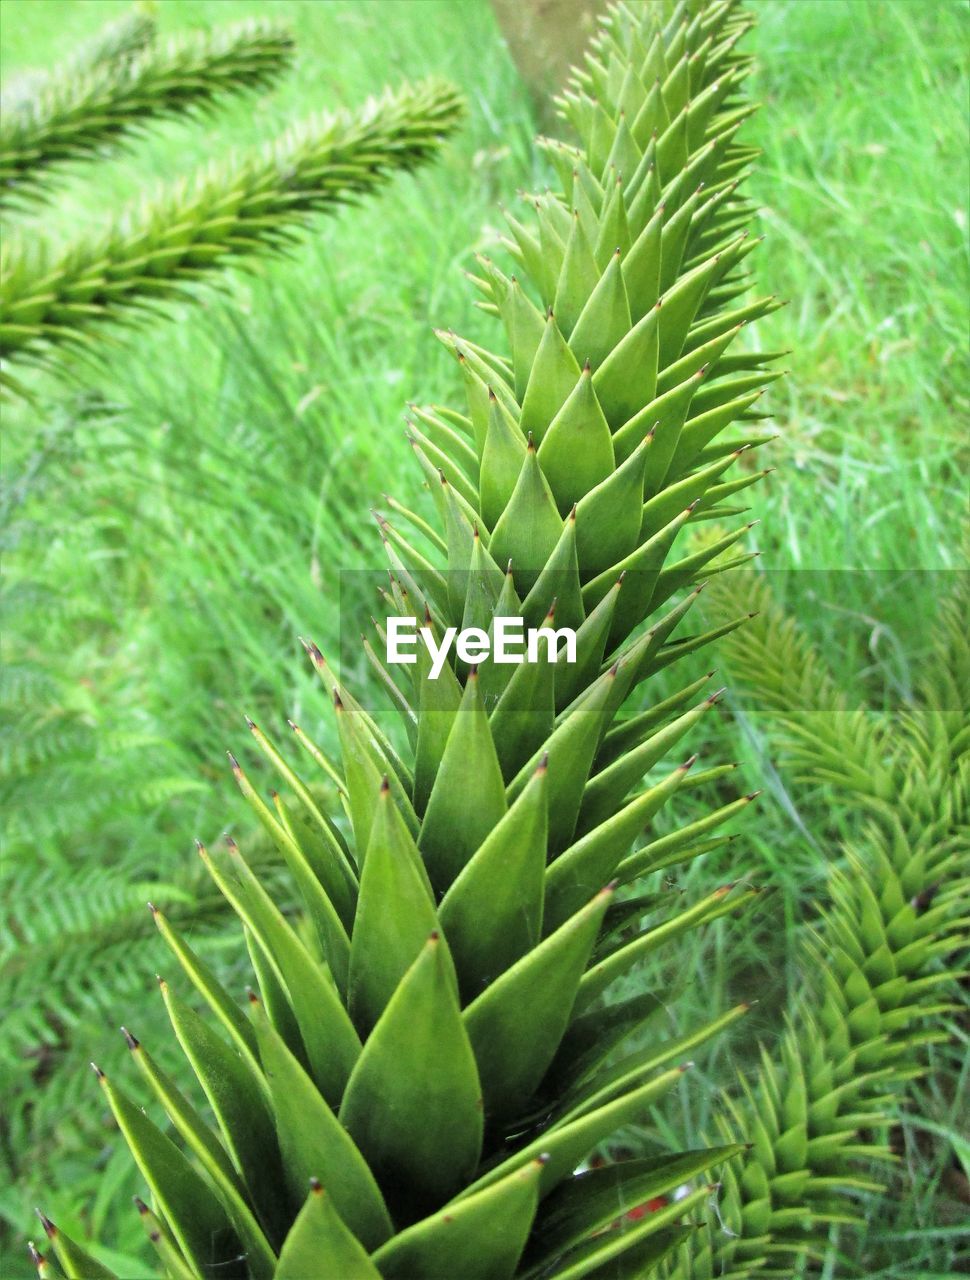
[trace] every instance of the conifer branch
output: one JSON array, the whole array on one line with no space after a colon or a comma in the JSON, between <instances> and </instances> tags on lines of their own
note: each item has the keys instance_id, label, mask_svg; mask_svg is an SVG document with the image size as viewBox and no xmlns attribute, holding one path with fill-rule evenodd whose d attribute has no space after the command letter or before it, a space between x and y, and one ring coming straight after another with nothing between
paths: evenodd
<instances>
[{"instance_id":1,"label":"conifer branch","mask_svg":"<svg viewBox=\"0 0 970 1280\"><path fill-rule=\"evenodd\" d=\"M667 809L695 762L684 739L717 702L696 680L661 701L654 676L720 633L678 630L696 601L708 560L748 531L742 526L707 553L680 552L689 521L718 501L741 448L730 430L770 377L758 352L727 351L745 319L773 310L771 298L743 304L745 259L756 243L738 232L748 208L735 195L753 151L736 140L748 59L735 48L751 22L735 0L681 0L674 6L616 4L607 16L584 69L561 99L577 144L544 143L557 170L557 189L526 198L524 219L508 214L510 271L485 258L472 281L504 332L491 349L443 329L437 335L455 356L466 396L463 408L412 406L411 444L435 506L433 523L397 502L378 521L390 567L373 656L404 734L392 737L309 642L306 648L332 703L342 761L338 765L294 726L309 771L338 785L342 812L330 814L261 727L249 722L255 748L279 773L285 788L267 805L245 764L229 757L235 780L279 850L307 908L306 942L277 908L235 843L199 855L248 931L254 970L248 1018L159 912L158 926L213 1017L199 1019L167 985L161 995L222 1133L180 1100L134 1036L127 1046L180 1140L174 1145L134 1103L110 1063L96 1077L156 1201L163 1266L173 1276L239 1265L252 1280L327 1273L397 1280L436 1276L497 1280L649 1274L686 1233L680 1219L711 1196L708 1172L739 1151L737 1144L629 1161L576 1179L583 1158L681 1082L692 1048L745 1014L746 1006L718 1011L682 1035L643 1026L662 1006L653 995L624 1000L616 986L659 947L750 902L756 889L726 885L688 906L663 891L614 900L617 889L704 854L727 838L703 839L747 808L743 796L682 827ZM574 634L573 658L502 663L490 643L509 619ZM486 652L431 664L427 643L413 665L376 656L394 625L421 621L423 640L484 637ZM631 1209L690 1181L691 1194L622 1233L607 1229ZM77 1245L51 1225L54 1252L78 1273L92 1266ZM624 713L638 688L649 700L643 716Z\"/></svg>"},{"instance_id":2,"label":"conifer branch","mask_svg":"<svg viewBox=\"0 0 970 1280\"><path fill-rule=\"evenodd\" d=\"M766 1054L754 1081L746 1081L721 1134L742 1135L754 1143L745 1163L724 1171L722 1212L728 1231L712 1231L679 1260L673 1274L680 1280L740 1279L754 1273L789 1274L799 1253L821 1247L830 1221L856 1221L847 1193L879 1189L867 1177L866 1162L886 1160L891 1153L876 1137L906 1099L906 1086L923 1070L925 1046L941 1038L926 1025L949 1010L958 968L951 958L966 946L966 903L970 894L967 854L970 843L970 648L965 627L970 591L964 574L940 611L934 646L915 704L892 721L862 710L851 713L820 653L761 585L758 592L761 611L741 644L725 645L732 674L772 712L772 741L784 764L796 766L812 779L837 780L833 795L866 817L845 866L831 873L828 905L801 956L802 972L814 975L774 1054Z\"/></svg>"},{"instance_id":3,"label":"conifer branch","mask_svg":"<svg viewBox=\"0 0 970 1280\"><path fill-rule=\"evenodd\" d=\"M43 80L36 90L4 112L0 122L0 206L43 197L49 171L71 161L86 159L142 130L149 121L210 108L218 97L265 86L289 65L294 44L288 30L273 22L249 22L211 33L185 35L148 48L129 61L123 53L146 32L146 27L110 32L90 56L91 68L79 76L76 66Z\"/></svg>"},{"instance_id":4,"label":"conifer branch","mask_svg":"<svg viewBox=\"0 0 970 1280\"><path fill-rule=\"evenodd\" d=\"M52 91L59 78L84 75L107 64L129 61L149 46L155 40L156 26L154 19L147 13L137 10L132 10L107 24L90 39L79 47L64 64L49 72L33 69L14 73L9 81L0 87L0 118L10 112L29 108L29 104L43 93Z\"/></svg>"},{"instance_id":5,"label":"conifer branch","mask_svg":"<svg viewBox=\"0 0 970 1280\"><path fill-rule=\"evenodd\" d=\"M134 58L154 42L156 35L156 22L150 13L137 9L133 9L103 26L71 59L71 65L77 69L92 69L100 65L121 62Z\"/></svg>"},{"instance_id":6,"label":"conifer branch","mask_svg":"<svg viewBox=\"0 0 970 1280\"><path fill-rule=\"evenodd\" d=\"M14 242L5 249L0 266L0 359L20 362L45 358L54 347L89 345L92 333L108 321L134 321L148 309L181 296L188 287L214 276L228 264L260 252L280 251L314 213L353 202L384 184L395 170L410 170L430 157L463 116L462 98L446 83L432 80L372 99L360 110L318 117L290 130L269 147L220 162L127 213L101 240L81 242L55 254L45 246Z\"/></svg>"}]
</instances>

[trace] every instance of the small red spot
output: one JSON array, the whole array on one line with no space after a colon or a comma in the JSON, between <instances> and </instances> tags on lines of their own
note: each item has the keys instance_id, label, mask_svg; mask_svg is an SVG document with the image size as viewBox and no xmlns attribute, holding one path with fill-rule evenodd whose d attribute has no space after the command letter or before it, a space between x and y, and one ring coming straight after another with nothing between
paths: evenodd
<instances>
[{"instance_id":1,"label":"small red spot","mask_svg":"<svg viewBox=\"0 0 970 1280\"><path fill-rule=\"evenodd\" d=\"M668 1206L670 1202L666 1197L660 1196L648 1200L644 1203L632 1209L625 1215L628 1220L637 1221L649 1214Z\"/></svg>"}]
</instances>

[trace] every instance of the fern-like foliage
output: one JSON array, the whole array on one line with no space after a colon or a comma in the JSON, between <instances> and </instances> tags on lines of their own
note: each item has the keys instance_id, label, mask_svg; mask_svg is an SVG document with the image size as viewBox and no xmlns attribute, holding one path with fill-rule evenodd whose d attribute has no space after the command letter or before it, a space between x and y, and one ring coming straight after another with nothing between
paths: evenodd
<instances>
[{"instance_id":1,"label":"fern-like foliage","mask_svg":"<svg viewBox=\"0 0 970 1280\"><path fill-rule=\"evenodd\" d=\"M43 197L52 172L72 161L88 159L140 131L152 120L202 111L224 96L265 86L287 69L294 47L288 30L275 23L252 22L214 32L189 34L138 50L148 33L143 21L104 33L101 42L86 54L80 67L75 61L40 82L5 111L0 119L0 205Z\"/></svg>"},{"instance_id":2,"label":"fern-like foliage","mask_svg":"<svg viewBox=\"0 0 970 1280\"><path fill-rule=\"evenodd\" d=\"M851 709L820 653L761 585L755 593L761 611L741 643L726 642L731 673L770 710L771 737L783 762L862 817L844 867L832 871L828 903L801 957L807 987L775 1052L764 1052L757 1077L744 1081L723 1134L746 1134L754 1144L745 1164L725 1170L722 1211L729 1232L709 1233L704 1247L689 1250L675 1271L680 1278L789 1276L800 1252L821 1251L830 1222L863 1223L847 1197L880 1190L867 1166L892 1155L879 1135L904 1099L906 1084L920 1073L924 1046L945 1037L932 1023L951 1008L952 987L967 940L966 904L970 890L970 647L966 623L970 610L970 575L961 574L953 593L942 603L933 646L912 704L892 715ZM728 603L714 593L715 612Z\"/></svg>"},{"instance_id":3,"label":"fern-like foliage","mask_svg":"<svg viewBox=\"0 0 970 1280\"><path fill-rule=\"evenodd\" d=\"M109 321L136 321L154 308L184 294L187 288L218 274L229 263L286 247L314 213L351 203L381 187L394 171L412 169L432 156L463 116L462 100L447 84L432 80L372 99L360 110L323 116L291 129L281 138L262 150L220 162L125 214L106 235L55 252L42 243L15 240L6 246L0 264L0 360L42 362L58 347L90 348L93 334Z\"/></svg>"}]
</instances>

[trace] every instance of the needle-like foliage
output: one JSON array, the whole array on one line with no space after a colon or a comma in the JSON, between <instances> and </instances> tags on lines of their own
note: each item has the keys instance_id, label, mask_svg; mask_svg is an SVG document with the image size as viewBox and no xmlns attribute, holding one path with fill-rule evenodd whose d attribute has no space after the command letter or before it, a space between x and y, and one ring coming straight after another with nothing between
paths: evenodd
<instances>
[{"instance_id":1,"label":"needle-like foliage","mask_svg":"<svg viewBox=\"0 0 970 1280\"><path fill-rule=\"evenodd\" d=\"M223 96L265 86L286 69L292 57L293 43L287 28L271 22L251 22L209 33L194 33L147 46L131 58L148 32L143 20L106 33L100 45L87 53L80 67L74 62L40 81L4 112L0 121L0 206L45 196L51 173L71 161L88 159L144 129L150 121L208 109Z\"/></svg>"},{"instance_id":2,"label":"needle-like foliage","mask_svg":"<svg viewBox=\"0 0 970 1280\"><path fill-rule=\"evenodd\" d=\"M496 1280L647 1275L685 1237L684 1215L711 1197L710 1169L739 1152L740 1144L649 1157L574 1176L583 1159L618 1128L642 1119L681 1080L691 1049L745 1013L740 1005L676 1035L662 1029L662 992L618 999L616 983L681 935L743 905L755 891L725 886L686 906L642 878L723 845L721 829L754 798L743 796L680 828L669 817L669 800L698 781L685 742L718 698L695 679L661 701L652 677L741 623L682 633L708 563L745 535L745 525L697 553L682 549L682 532L757 477L725 478L736 459L767 436L751 406L769 380L765 356L732 346L746 322L772 310L772 300L745 301L748 209L736 192L753 154L735 138L750 109L738 96L750 63L736 48L752 20L731 0L614 8L561 106L579 145L545 142L560 188L527 200L528 223L509 213L511 273L484 259L474 283L506 335L501 352L443 331L467 392L464 410L413 406L410 434L436 522L396 501L378 519L390 567L382 613L422 622L433 636L476 626L487 639L504 616L576 630L576 661L447 663L436 673L425 656L393 673L369 651L401 725L400 738L356 699L313 644L306 647L332 701L342 753L338 764L295 728L311 765L339 791L341 810L331 813L256 724L254 744L279 772L283 790L265 802L235 758L232 771L300 891L306 921L295 928L235 843L199 854L244 926L254 977L246 1014L160 911L156 920L183 973L161 995L212 1116L179 1091L131 1031L125 1041L170 1130L135 1105L112 1069L97 1078L153 1199L142 1215L166 1275ZM109 1275L45 1219L60 1266L70 1275ZM690 1181L689 1195L621 1232L607 1229L629 1209Z\"/></svg>"},{"instance_id":3,"label":"needle-like foliage","mask_svg":"<svg viewBox=\"0 0 970 1280\"><path fill-rule=\"evenodd\" d=\"M852 1201L881 1189L870 1166L892 1157L882 1134L905 1097L906 1086L921 1073L924 1047L947 1036L932 1024L952 1008L953 988L967 950L966 907L970 894L970 646L966 625L970 580L964 573L942 605L934 642L912 705L893 717L850 708L821 655L761 584L756 593L759 615L745 634L745 644L726 642L729 669L769 714L771 739L785 765L811 782L822 782L863 820L845 866L831 873L827 906L799 960L809 979L777 1049L763 1054L756 1078L742 1080L742 1093L721 1129L725 1140L742 1133L754 1143L744 1162L725 1171L721 1214L729 1230L709 1233L703 1245L694 1242L673 1272L681 1280L790 1274L801 1252L821 1253L830 1223L865 1224L865 1211Z\"/></svg>"},{"instance_id":4,"label":"needle-like foliage","mask_svg":"<svg viewBox=\"0 0 970 1280\"><path fill-rule=\"evenodd\" d=\"M60 346L91 350L92 339L106 321L136 321L155 306L183 295L188 287L218 275L228 263L286 247L314 213L351 203L383 185L394 171L414 168L435 153L463 116L463 101L446 82L431 80L371 99L361 110L324 116L291 128L283 137L260 151L216 162L194 178L129 210L106 235L55 251L43 243L12 237L0 259L0 360L44 362Z\"/></svg>"},{"instance_id":5,"label":"needle-like foliage","mask_svg":"<svg viewBox=\"0 0 970 1280\"><path fill-rule=\"evenodd\" d=\"M76 48L67 61L52 72L45 72L34 69L14 73L0 87L0 117L12 111L28 110L41 94L53 92L58 81L66 76L83 76L112 64L123 63L132 59L153 43L156 33L155 19L148 13L137 10L131 10L108 23L90 39Z\"/></svg>"},{"instance_id":6,"label":"needle-like foliage","mask_svg":"<svg viewBox=\"0 0 970 1280\"><path fill-rule=\"evenodd\" d=\"M156 37L156 23L153 14L147 10L133 9L109 22L83 45L70 59L70 66L75 69L90 69L107 64L131 60L153 43Z\"/></svg>"}]
</instances>

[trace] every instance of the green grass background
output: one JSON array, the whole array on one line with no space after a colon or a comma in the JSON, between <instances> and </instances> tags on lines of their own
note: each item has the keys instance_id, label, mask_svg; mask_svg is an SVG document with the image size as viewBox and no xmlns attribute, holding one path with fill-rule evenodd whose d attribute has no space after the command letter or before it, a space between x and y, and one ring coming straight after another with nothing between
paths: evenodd
<instances>
[{"instance_id":1,"label":"green grass background","mask_svg":"<svg viewBox=\"0 0 970 1280\"><path fill-rule=\"evenodd\" d=\"M256 14L288 20L297 39L297 65L270 93L228 104L202 127L173 123L151 128L132 150L62 181L55 202L21 227L60 238L97 229L108 211L214 156L269 140L290 121L430 72L449 76L469 97L469 122L434 167L395 182L381 198L316 223L287 261L267 263L164 322L104 344L100 361L64 379L32 377L39 401L4 408L4 696L0 727L0 797L8 816L0 970L8 1034L0 1059L0 1089L22 1100L0 1127L8 1185L0 1190L5 1276L24 1274L23 1237L35 1199L66 1228L96 1232L128 1256L141 1249L129 1198L138 1186L79 1064L90 1056L125 1070L117 1022L161 1031L152 975L157 954L141 923L146 885L194 898L200 891L189 843L246 823L222 762L224 748L245 746L244 712L277 732L287 714L324 740L330 733L324 701L305 666L297 636L337 646L339 571L381 564L369 511L385 489L406 497L417 489L402 426L406 399L461 401L454 366L429 331L437 324L489 340L462 273L478 251L494 252L501 222L497 204L548 179L531 149L531 106L483 0L158 0L161 35ZM759 288L790 301L760 326L761 345L788 349L790 374L769 396L780 434L761 462L779 469L752 499L763 563L772 569L861 571L828 579L821 605L810 597L823 578L790 574L785 592L850 689L878 704L905 687L948 573L965 566L959 540L967 504L967 0L758 0L753 91L765 104L745 135L765 152L752 184L766 241L754 259ZM781 893L755 926L724 921L679 966L703 984L683 1001L683 1020L771 970L784 973L792 932L814 908L828 852L804 832L831 829L826 799L775 778L758 817L745 824L743 863ZM889 1204L874 1220L868 1247L834 1237L827 1275L904 1277L956 1275L959 1246L937 1152L913 1141ZM0 64L6 84L25 68L50 66L123 8L112 0L4 0ZM711 736L711 753L741 760L745 788L763 785L764 759L742 730L726 722ZM83 967L56 964L64 937L83 933L108 902L114 915ZM954 1078L943 1061L921 1104L935 1122L952 1123ZM69 989L78 1011L62 1021L38 1014L38 974ZM683 1114L666 1117L673 1133L704 1124L709 1106L685 1095ZM706 1066L712 1081L732 1069L727 1041ZM769 1040L778 1021L771 1009L755 1028Z\"/></svg>"}]
</instances>

